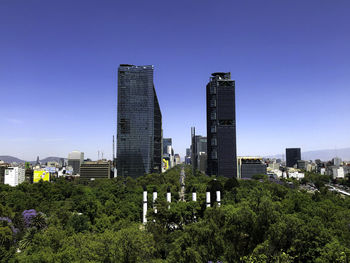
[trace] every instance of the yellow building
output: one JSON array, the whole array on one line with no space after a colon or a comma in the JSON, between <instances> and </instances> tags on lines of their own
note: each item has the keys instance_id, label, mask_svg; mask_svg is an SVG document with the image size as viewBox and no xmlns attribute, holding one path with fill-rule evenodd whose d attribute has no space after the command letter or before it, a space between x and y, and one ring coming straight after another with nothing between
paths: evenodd
<instances>
[{"instance_id":1,"label":"yellow building","mask_svg":"<svg viewBox=\"0 0 350 263\"><path fill-rule=\"evenodd\" d=\"M162 160L162 172L164 172L169 169L169 160L168 160L164 158Z\"/></svg>"},{"instance_id":2,"label":"yellow building","mask_svg":"<svg viewBox=\"0 0 350 263\"><path fill-rule=\"evenodd\" d=\"M33 182L36 183L34 182L39 182L41 180L46 181L50 181L50 173L46 171L40 170L38 171L34 171Z\"/></svg>"}]
</instances>

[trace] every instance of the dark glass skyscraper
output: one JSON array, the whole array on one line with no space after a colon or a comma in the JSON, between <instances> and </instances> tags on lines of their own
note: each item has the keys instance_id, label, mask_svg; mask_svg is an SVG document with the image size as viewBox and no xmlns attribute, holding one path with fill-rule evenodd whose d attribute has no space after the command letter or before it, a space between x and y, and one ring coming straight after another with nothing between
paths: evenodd
<instances>
[{"instance_id":1,"label":"dark glass skyscraper","mask_svg":"<svg viewBox=\"0 0 350 263\"><path fill-rule=\"evenodd\" d=\"M172 138L163 138L163 154L167 153L167 146L172 146Z\"/></svg>"},{"instance_id":2,"label":"dark glass skyscraper","mask_svg":"<svg viewBox=\"0 0 350 263\"><path fill-rule=\"evenodd\" d=\"M212 175L230 177L237 177L237 165L236 142L236 128L235 105L235 81L231 79L231 74L229 73L213 73L206 88L207 108L207 174Z\"/></svg>"},{"instance_id":3,"label":"dark glass skyscraper","mask_svg":"<svg viewBox=\"0 0 350 263\"><path fill-rule=\"evenodd\" d=\"M292 167L297 164L297 161L300 160L301 160L301 149L299 148L286 148L286 166L288 167Z\"/></svg>"},{"instance_id":4,"label":"dark glass skyscraper","mask_svg":"<svg viewBox=\"0 0 350 263\"><path fill-rule=\"evenodd\" d=\"M153 81L153 66L139 66L120 64L118 71L118 108L117 141L117 170L118 176L127 176L136 177L144 175L144 173L161 172L162 152L162 117Z\"/></svg>"}]
</instances>

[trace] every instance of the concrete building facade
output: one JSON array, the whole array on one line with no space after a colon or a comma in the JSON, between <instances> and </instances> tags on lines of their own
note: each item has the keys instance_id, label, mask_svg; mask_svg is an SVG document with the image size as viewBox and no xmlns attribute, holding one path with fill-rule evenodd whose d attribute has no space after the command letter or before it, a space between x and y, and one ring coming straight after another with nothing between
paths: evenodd
<instances>
[{"instance_id":1,"label":"concrete building facade","mask_svg":"<svg viewBox=\"0 0 350 263\"><path fill-rule=\"evenodd\" d=\"M79 151L73 151L68 154L68 166L71 166L73 169L73 174L79 174L80 172L80 167L81 165L84 161L84 153Z\"/></svg>"},{"instance_id":2,"label":"concrete building facade","mask_svg":"<svg viewBox=\"0 0 350 263\"><path fill-rule=\"evenodd\" d=\"M16 186L20 184L25 181L25 169L18 167L7 167L9 168L5 169L4 183L9 185L12 186Z\"/></svg>"},{"instance_id":3,"label":"concrete building facade","mask_svg":"<svg viewBox=\"0 0 350 263\"><path fill-rule=\"evenodd\" d=\"M112 163L109 161L87 161L82 164L80 168L80 179L87 180L103 179L103 178L107 179L111 178Z\"/></svg>"},{"instance_id":4,"label":"concrete building facade","mask_svg":"<svg viewBox=\"0 0 350 263\"><path fill-rule=\"evenodd\" d=\"M207 112L207 174L210 175L230 177L237 177L237 165L236 142L236 124L235 101L235 81L231 79L231 73L213 73L206 88Z\"/></svg>"},{"instance_id":5,"label":"concrete building facade","mask_svg":"<svg viewBox=\"0 0 350 263\"><path fill-rule=\"evenodd\" d=\"M237 160L237 172L238 178L240 178L251 179L254 175L267 174L267 167L265 163L263 163L262 157L238 157Z\"/></svg>"}]
</instances>

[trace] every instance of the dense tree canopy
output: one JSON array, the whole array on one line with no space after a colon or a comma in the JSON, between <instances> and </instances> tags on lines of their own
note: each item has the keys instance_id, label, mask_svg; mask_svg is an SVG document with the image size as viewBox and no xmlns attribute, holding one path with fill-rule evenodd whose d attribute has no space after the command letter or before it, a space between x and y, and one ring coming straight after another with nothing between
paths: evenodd
<instances>
[{"instance_id":1,"label":"dense tree canopy","mask_svg":"<svg viewBox=\"0 0 350 263\"><path fill-rule=\"evenodd\" d=\"M150 174L136 179L128 178L118 178L107 180L98 180L88 183L68 182L61 178L51 183L41 182L34 184L24 183L15 187L0 184L0 262L211 262L348 262L350 258L350 198L345 198L324 188L314 193L308 193L286 185L278 184L259 177L258 180L240 180L208 177L199 173L192 175L191 167L186 166L186 202L178 202L180 186L179 181L180 167L176 167L163 174ZM151 201L148 202L148 224L142 225L142 194L144 185L148 190L148 200L152 200L152 191L155 187L158 191L157 214L153 211ZM221 189L222 206L218 207L214 201L209 209L205 205L205 192L208 186L215 201L215 189ZM165 195L169 186L172 194L172 202L169 208ZM197 202L192 201L191 192L195 187L197 194ZM322 186L323 179L307 177L307 180L316 180Z\"/></svg>"}]
</instances>

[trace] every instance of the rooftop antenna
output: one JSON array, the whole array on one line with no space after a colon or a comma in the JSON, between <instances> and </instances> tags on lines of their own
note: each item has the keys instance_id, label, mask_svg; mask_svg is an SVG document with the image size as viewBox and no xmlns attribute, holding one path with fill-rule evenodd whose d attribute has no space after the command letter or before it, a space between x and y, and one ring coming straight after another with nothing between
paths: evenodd
<instances>
[{"instance_id":1,"label":"rooftop antenna","mask_svg":"<svg viewBox=\"0 0 350 263\"><path fill-rule=\"evenodd\" d=\"M103 155L104 153L102 151L102 158L103 160Z\"/></svg>"},{"instance_id":2,"label":"rooftop antenna","mask_svg":"<svg viewBox=\"0 0 350 263\"><path fill-rule=\"evenodd\" d=\"M98 149L98 161L100 158L100 151Z\"/></svg>"}]
</instances>

